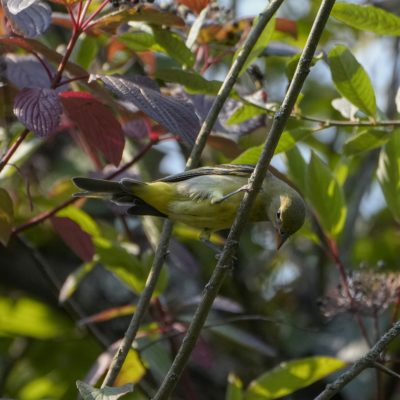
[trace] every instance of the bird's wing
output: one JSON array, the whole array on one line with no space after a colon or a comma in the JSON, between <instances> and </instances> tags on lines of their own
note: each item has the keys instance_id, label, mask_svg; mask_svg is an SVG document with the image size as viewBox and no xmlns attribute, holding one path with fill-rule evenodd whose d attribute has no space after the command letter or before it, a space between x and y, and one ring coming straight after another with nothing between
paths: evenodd
<instances>
[{"instance_id":1,"label":"bird's wing","mask_svg":"<svg viewBox=\"0 0 400 400\"><path fill-rule=\"evenodd\" d=\"M164 182L178 182L187 180L196 177L208 175L230 175L248 177L250 176L254 169L254 165L240 164L225 164L211 167L203 167L195 169L172 175L159 179L159 181Z\"/></svg>"}]
</instances>

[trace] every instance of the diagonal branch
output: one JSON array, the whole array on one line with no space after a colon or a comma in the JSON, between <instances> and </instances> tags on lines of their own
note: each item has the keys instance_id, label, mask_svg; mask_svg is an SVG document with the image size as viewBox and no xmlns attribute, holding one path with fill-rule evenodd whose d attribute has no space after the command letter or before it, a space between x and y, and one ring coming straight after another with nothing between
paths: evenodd
<instances>
[{"instance_id":1,"label":"diagonal branch","mask_svg":"<svg viewBox=\"0 0 400 400\"><path fill-rule=\"evenodd\" d=\"M183 340L182 345L171 367L153 400L167 400L175 387L189 359L214 301L225 278L228 274L246 218L264 179L265 173L272 158L273 154L305 80L308 74L313 56L329 16L335 0L323 0L313 25L305 47L298 64L293 78L279 111L275 115L274 120L266 140L263 151L252 175L249 180L250 190L244 196L220 258L210 279L204 290L202 300L195 313L193 319Z\"/></svg>"},{"instance_id":2,"label":"diagonal branch","mask_svg":"<svg viewBox=\"0 0 400 400\"><path fill-rule=\"evenodd\" d=\"M209 135L221 110L233 87L245 62L265 27L283 2L283 0L272 0L261 15L258 22L247 38L242 50L233 64L230 69L201 128L191 154L187 163L186 169L190 169L197 166ZM172 230L172 222L167 220L164 224L155 256L145 287L138 301L137 307L128 327L120 346L115 355L110 368L103 382L102 387L111 386L114 382L120 370L139 329L142 320L148 307L164 262L168 250L168 246Z\"/></svg>"},{"instance_id":3,"label":"diagonal branch","mask_svg":"<svg viewBox=\"0 0 400 400\"><path fill-rule=\"evenodd\" d=\"M332 383L327 385L324 391L319 394L314 400L329 400L345 386L360 374L364 370L371 367L377 367L376 362L380 358L381 354L393 340L400 335L400 320L395 325L384 334L371 350L366 353L365 356L356 362L345 372L341 375ZM378 368L382 369L382 365ZM388 372L386 368L384 372Z\"/></svg>"}]
</instances>

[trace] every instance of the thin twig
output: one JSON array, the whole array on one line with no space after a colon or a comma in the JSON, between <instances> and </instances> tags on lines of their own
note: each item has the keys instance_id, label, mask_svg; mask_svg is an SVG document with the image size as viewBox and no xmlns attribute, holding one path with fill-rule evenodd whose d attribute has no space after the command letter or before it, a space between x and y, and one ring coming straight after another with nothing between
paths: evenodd
<instances>
[{"instance_id":1,"label":"thin twig","mask_svg":"<svg viewBox=\"0 0 400 400\"><path fill-rule=\"evenodd\" d=\"M26 127L23 132L21 134L13 144L8 150L1 160L0 163L0 172L2 171L9 161L22 142L23 142L29 133L29 131Z\"/></svg>"},{"instance_id":2,"label":"thin twig","mask_svg":"<svg viewBox=\"0 0 400 400\"><path fill-rule=\"evenodd\" d=\"M215 269L209 281L204 290L202 300L197 309L182 343L181 347L166 376L153 400L163 400L168 399L179 380L193 350L214 301L225 278L231 270L230 266L237 247L238 241L247 216L264 179L265 173L272 158L276 147L309 71L312 59L335 0L323 0L313 25L305 47L299 61L292 81L281 106L275 116L261 155L253 173L249 180L250 191L245 194L239 208L237 215L230 231L225 245ZM259 20L266 18L264 13Z\"/></svg>"},{"instance_id":3,"label":"thin twig","mask_svg":"<svg viewBox=\"0 0 400 400\"><path fill-rule=\"evenodd\" d=\"M376 361L371 363L373 367L378 369L397 379L400 379L400 374L394 371L380 363Z\"/></svg>"},{"instance_id":4,"label":"thin twig","mask_svg":"<svg viewBox=\"0 0 400 400\"><path fill-rule=\"evenodd\" d=\"M187 163L186 169L190 169L197 166L208 137L223 106L231 91L242 68L253 47L267 24L281 4L284 0L274 0L270 4L260 18L257 24L249 35L241 52L231 67L224 81L198 134L197 139ZM172 231L172 222L168 220L164 222L162 233L148 279L139 300L136 311L133 316L119 348L114 358L110 368L102 386L110 386L114 383L115 379L118 374L139 329L142 320L148 307L157 281L162 267Z\"/></svg>"},{"instance_id":5,"label":"thin twig","mask_svg":"<svg viewBox=\"0 0 400 400\"><path fill-rule=\"evenodd\" d=\"M15 238L25 250L29 252L38 269L43 276L50 284L56 297L56 299L61 288L61 285L54 272L54 268L49 265L37 249L36 249L27 241L20 237ZM78 302L70 298L63 305L67 310L70 315L73 311L72 319L75 321L86 317L86 315L81 308ZM92 323L87 324L88 329L104 348L108 347L110 343L106 336L102 333L96 325Z\"/></svg>"},{"instance_id":6,"label":"thin twig","mask_svg":"<svg viewBox=\"0 0 400 400\"><path fill-rule=\"evenodd\" d=\"M20 225L13 229L12 235L17 235L22 232L35 226L51 217L61 210L74 203L80 201L84 202L85 199L79 198L70 198L52 209L41 213L32 218L28 221ZM156 142L154 141L150 141L140 150L132 160L110 174L104 178L108 180L112 179L116 177L128 169L134 164L140 160L152 147Z\"/></svg>"},{"instance_id":7,"label":"thin twig","mask_svg":"<svg viewBox=\"0 0 400 400\"><path fill-rule=\"evenodd\" d=\"M397 338L400 333L400 321L397 321L395 325L384 334L371 350L366 353L365 356L356 362L345 372L341 375L332 383L327 385L324 391L319 394L314 400L329 400L351 381L367 368L375 366L374 363L380 358L381 354L394 339Z\"/></svg>"}]
</instances>

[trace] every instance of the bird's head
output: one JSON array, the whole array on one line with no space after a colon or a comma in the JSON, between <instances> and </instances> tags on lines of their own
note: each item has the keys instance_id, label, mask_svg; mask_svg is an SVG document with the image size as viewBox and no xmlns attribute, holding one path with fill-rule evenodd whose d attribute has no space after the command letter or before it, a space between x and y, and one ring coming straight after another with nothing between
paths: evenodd
<instances>
[{"instance_id":1,"label":"bird's head","mask_svg":"<svg viewBox=\"0 0 400 400\"><path fill-rule=\"evenodd\" d=\"M268 216L276 231L277 239L277 249L279 249L290 236L300 229L304 222L306 211L304 201L298 193L293 191L288 193L282 194L273 199L267 211Z\"/></svg>"}]
</instances>

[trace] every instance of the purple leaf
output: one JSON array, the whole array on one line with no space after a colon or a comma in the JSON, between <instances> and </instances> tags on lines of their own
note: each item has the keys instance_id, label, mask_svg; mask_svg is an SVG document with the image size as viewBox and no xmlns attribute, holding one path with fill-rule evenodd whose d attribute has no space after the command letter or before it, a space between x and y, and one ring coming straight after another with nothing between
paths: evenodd
<instances>
[{"instance_id":1,"label":"purple leaf","mask_svg":"<svg viewBox=\"0 0 400 400\"><path fill-rule=\"evenodd\" d=\"M60 236L68 247L79 257L84 261L88 262L92 260L95 251L93 243L91 236L80 227L77 223L70 219L65 217L52 217L51 222L53 226L56 231Z\"/></svg>"},{"instance_id":2,"label":"purple leaf","mask_svg":"<svg viewBox=\"0 0 400 400\"><path fill-rule=\"evenodd\" d=\"M77 125L90 148L98 150L104 155L106 159L118 167L121 160L125 142L122 131L121 125L115 117L111 109L99 101L89 93L83 92L64 92L59 96L69 118Z\"/></svg>"},{"instance_id":3,"label":"purple leaf","mask_svg":"<svg viewBox=\"0 0 400 400\"><path fill-rule=\"evenodd\" d=\"M148 128L142 117L142 119L139 119L131 120L123 124L123 131L125 135L131 138L138 140L145 139L149 137L149 135Z\"/></svg>"},{"instance_id":4,"label":"purple leaf","mask_svg":"<svg viewBox=\"0 0 400 400\"><path fill-rule=\"evenodd\" d=\"M19 92L15 99L13 111L18 120L40 137L46 137L55 131L58 126L62 112L62 107L58 96L55 90L44 88L25 88Z\"/></svg>"},{"instance_id":5,"label":"purple leaf","mask_svg":"<svg viewBox=\"0 0 400 400\"><path fill-rule=\"evenodd\" d=\"M91 75L91 80L95 79L99 79L114 93L121 99L132 103L151 118L159 123L171 133L179 135L189 144L193 144L200 128L200 123L192 104L185 100L163 95L158 91L153 89L147 82L143 85L143 76L135 80L131 80L118 76Z\"/></svg>"},{"instance_id":6,"label":"purple leaf","mask_svg":"<svg viewBox=\"0 0 400 400\"><path fill-rule=\"evenodd\" d=\"M51 9L49 5L41 1L38 1L16 14L11 13L6 4L4 8L7 16L11 24L12 30L16 33L25 37L32 38L41 35L49 27L51 20Z\"/></svg>"},{"instance_id":7,"label":"purple leaf","mask_svg":"<svg viewBox=\"0 0 400 400\"><path fill-rule=\"evenodd\" d=\"M30 6L35 3L39 1L37 0L8 0L6 2L8 10L13 14L17 14Z\"/></svg>"},{"instance_id":8,"label":"purple leaf","mask_svg":"<svg viewBox=\"0 0 400 400\"><path fill-rule=\"evenodd\" d=\"M11 54L5 54L4 59L6 67L6 78L15 86L20 89L25 88L50 88L51 82L49 77L43 65L32 55L17 55L9 53ZM62 87L55 89L57 93L67 90L68 86L62 86ZM50 73L54 73L54 69L51 65L46 63L46 65Z\"/></svg>"}]
</instances>

